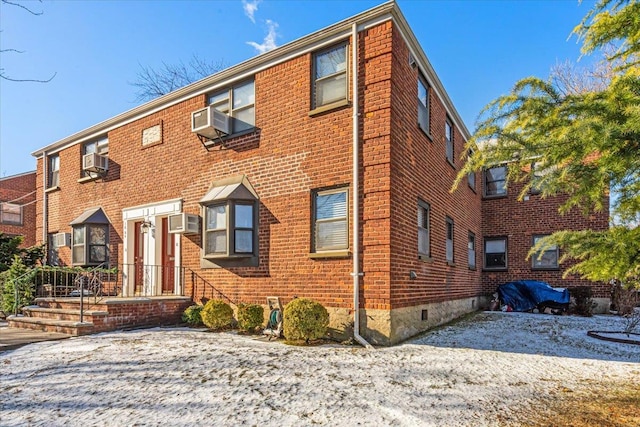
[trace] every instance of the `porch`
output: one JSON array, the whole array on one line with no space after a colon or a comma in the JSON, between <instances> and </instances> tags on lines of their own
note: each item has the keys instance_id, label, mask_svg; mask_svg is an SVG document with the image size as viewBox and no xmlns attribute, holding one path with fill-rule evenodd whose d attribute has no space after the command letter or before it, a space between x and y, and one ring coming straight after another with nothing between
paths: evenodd
<instances>
[{"instance_id":1,"label":"porch","mask_svg":"<svg viewBox=\"0 0 640 427\"><path fill-rule=\"evenodd\" d=\"M156 296L154 297L48 297L36 298L33 305L27 306L22 309L22 315L14 315L7 318L9 327L61 333L76 336L123 329L131 329L145 327L176 325L180 323L182 313L192 302L191 298L182 296Z\"/></svg>"},{"instance_id":2,"label":"porch","mask_svg":"<svg viewBox=\"0 0 640 427\"><path fill-rule=\"evenodd\" d=\"M194 301L194 292L207 290L207 295L233 302L194 271L188 268L138 264L120 264L114 267L101 266L91 269L66 268L45 266L34 269L23 277L14 281L16 292L16 310L7 319L9 327L61 333L77 336L121 329L173 325L181 323L181 314ZM26 305L18 296L24 294L27 288L35 298Z\"/></svg>"}]
</instances>

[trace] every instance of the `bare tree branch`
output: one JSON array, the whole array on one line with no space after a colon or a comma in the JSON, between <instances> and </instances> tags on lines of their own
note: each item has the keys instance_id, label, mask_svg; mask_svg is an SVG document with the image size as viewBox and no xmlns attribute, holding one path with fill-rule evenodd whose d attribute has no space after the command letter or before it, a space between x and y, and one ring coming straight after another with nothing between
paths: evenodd
<instances>
[{"instance_id":1,"label":"bare tree branch","mask_svg":"<svg viewBox=\"0 0 640 427\"><path fill-rule=\"evenodd\" d=\"M9 5L18 7L34 15L38 16L43 14L43 12L36 12L21 4L12 1L6 0L1 0L2 3ZM42 3L42 0L38 0L39 3Z\"/></svg>"},{"instance_id":2,"label":"bare tree branch","mask_svg":"<svg viewBox=\"0 0 640 427\"><path fill-rule=\"evenodd\" d=\"M140 69L136 76L136 80L129 84L137 88L136 101L147 101L159 97L219 71L224 67L223 61L208 61L194 55L187 64L181 61L177 64L168 64L165 62L157 69L140 65Z\"/></svg>"},{"instance_id":3,"label":"bare tree branch","mask_svg":"<svg viewBox=\"0 0 640 427\"><path fill-rule=\"evenodd\" d=\"M58 73L55 73L49 78L45 80L41 79L29 79L17 78L9 77L5 72L5 68L0 68L0 79L13 82L25 82L46 83L50 82ZM7 0L0 0L1 4L18 7L28 12L33 15L38 16L43 14L43 12L36 12L27 7L22 4L13 1ZM25 52L16 49L10 48L5 49L1 49L0 53L17 53L21 54ZM42 0L38 0L39 3L42 3Z\"/></svg>"},{"instance_id":4,"label":"bare tree branch","mask_svg":"<svg viewBox=\"0 0 640 427\"><path fill-rule=\"evenodd\" d=\"M8 81L17 82L28 82L43 83L47 83L51 81L57 74L58 73L54 73L50 78L46 80L30 79L18 79L12 78L4 74L4 70L0 68L0 78Z\"/></svg>"},{"instance_id":5,"label":"bare tree branch","mask_svg":"<svg viewBox=\"0 0 640 427\"><path fill-rule=\"evenodd\" d=\"M550 76L551 81L563 96L584 94L590 92L600 92L606 89L615 75L619 73L620 66L625 62L621 59L609 60L616 48L613 44L609 44L602 48L602 59L591 66L582 67L573 62L567 60L552 67Z\"/></svg>"}]
</instances>

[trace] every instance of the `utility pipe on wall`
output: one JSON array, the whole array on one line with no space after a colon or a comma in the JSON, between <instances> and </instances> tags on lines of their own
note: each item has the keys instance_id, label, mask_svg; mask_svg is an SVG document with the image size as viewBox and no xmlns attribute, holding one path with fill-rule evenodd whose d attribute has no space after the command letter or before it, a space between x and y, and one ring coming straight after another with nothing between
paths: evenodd
<instances>
[{"instance_id":1,"label":"utility pipe on wall","mask_svg":"<svg viewBox=\"0 0 640 427\"><path fill-rule=\"evenodd\" d=\"M48 233L47 226L47 195L46 191L47 187L47 179L48 171L47 156L46 151L42 151L42 165L43 177L42 181L43 185L42 189L43 193L42 221L43 233L43 243L47 249L44 255L45 264L48 264L50 262L49 257L49 243L47 240Z\"/></svg>"},{"instance_id":2,"label":"utility pipe on wall","mask_svg":"<svg viewBox=\"0 0 640 427\"><path fill-rule=\"evenodd\" d=\"M353 123L353 145L352 149L353 167L353 195L352 200L353 222L352 235L353 249L353 272L351 273L353 277L354 319L354 339L359 343L369 349L373 349L373 346L366 341L360 334L359 329L360 316L359 315L360 306L359 299L360 277L364 274L360 271L359 264L360 260L359 253L360 249L359 244L359 158L359 111L358 88L358 38L357 23L353 23L352 28L352 87L353 93L352 97Z\"/></svg>"}]
</instances>

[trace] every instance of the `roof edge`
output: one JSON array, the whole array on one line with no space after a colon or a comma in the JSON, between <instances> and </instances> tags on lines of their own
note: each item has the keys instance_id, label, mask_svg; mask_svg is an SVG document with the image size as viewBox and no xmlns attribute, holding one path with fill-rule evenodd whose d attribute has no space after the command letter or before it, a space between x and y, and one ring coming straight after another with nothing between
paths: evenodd
<instances>
[{"instance_id":1,"label":"roof edge","mask_svg":"<svg viewBox=\"0 0 640 427\"><path fill-rule=\"evenodd\" d=\"M381 15L388 14L398 8L395 0L390 0L358 14L285 44L277 48L244 61L240 63L150 101L126 111L32 152L32 156L39 158L43 156L45 152L58 150L65 145L95 136L96 133L104 132L122 122L152 111L160 107L166 108L179 102L189 97L195 96L219 82L231 79L233 77L272 62L276 64L278 59L296 51L307 45L312 44L328 37L350 29L351 24L366 21Z\"/></svg>"}]
</instances>

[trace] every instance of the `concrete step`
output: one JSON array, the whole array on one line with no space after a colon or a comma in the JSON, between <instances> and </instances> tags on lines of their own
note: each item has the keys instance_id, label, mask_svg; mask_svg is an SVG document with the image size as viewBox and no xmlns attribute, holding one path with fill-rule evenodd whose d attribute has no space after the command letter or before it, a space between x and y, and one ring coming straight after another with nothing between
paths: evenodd
<instances>
[{"instance_id":1,"label":"concrete step","mask_svg":"<svg viewBox=\"0 0 640 427\"><path fill-rule=\"evenodd\" d=\"M34 303L38 306L44 308L60 309L75 310L79 310L80 306L80 298L36 298ZM101 299L95 303L93 297L89 300L85 299L83 303L85 312L88 311L108 311L106 299Z\"/></svg>"},{"instance_id":2,"label":"concrete step","mask_svg":"<svg viewBox=\"0 0 640 427\"><path fill-rule=\"evenodd\" d=\"M27 306L22 309L24 315L28 317L45 319L66 320L80 322L80 309L47 308L38 306ZM108 317L108 311L90 310L84 310L83 322L93 323L98 317Z\"/></svg>"},{"instance_id":3,"label":"concrete step","mask_svg":"<svg viewBox=\"0 0 640 427\"><path fill-rule=\"evenodd\" d=\"M74 336L85 335L91 334L93 331L93 323L86 322L82 323L76 321L64 320L47 319L12 315L12 316L7 317L8 326L11 328L18 328L61 333Z\"/></svg>"}]
</instances>

